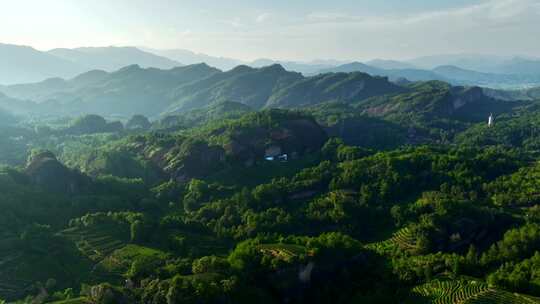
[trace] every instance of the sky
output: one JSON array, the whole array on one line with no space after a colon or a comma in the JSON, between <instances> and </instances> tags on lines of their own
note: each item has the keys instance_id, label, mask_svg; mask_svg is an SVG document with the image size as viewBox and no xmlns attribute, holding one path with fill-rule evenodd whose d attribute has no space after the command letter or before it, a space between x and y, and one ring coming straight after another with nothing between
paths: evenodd
<instances>
[{"instance_id":1,"label":"sky","mask_svg":"<svg viewBox=\"0 0 540 304\"><path fill-rule=\"evenodd\" d=\"M141 46L158 49L186 49L211 55L229 57L245 60L268 58L283 60L311 60L318 59L363 60L378 58L402 59L439 54L472 53L478 54L540 56L540 0L298 0L230 0L224 1L206 0L0 0L0 42L31 46L43 50L61 47L69 48L85 46Z\"/></svg>"}]
</instances>

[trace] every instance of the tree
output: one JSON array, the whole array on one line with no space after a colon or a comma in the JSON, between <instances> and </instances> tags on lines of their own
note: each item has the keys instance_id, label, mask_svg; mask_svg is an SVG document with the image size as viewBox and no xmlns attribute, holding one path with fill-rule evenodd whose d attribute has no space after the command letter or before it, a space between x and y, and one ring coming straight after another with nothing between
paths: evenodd
<instances>
[{"instance_id":1,"label":"tree","mask_svg":"<svg viewBox=\"0 0 540 304\"><path fill-rule=\"evenodd\" d=\"M87 134L104 132L107 128L107 124L106 120L102 117L98 115L92 115L86 115L81 117L74 120L72 124L67 131L73 134Z\"/></svg>"},{"instance_id":2,"label":"tree","mask_svg":"<svg viewBox=\"0 0 540 304\"><path fill-rule=\"evenodd\" d=\"M152 274L159 265L160 261L156 259L149 257L140 257L133 261L129 270L127 274L129 278L136 279L140 279L144 277Z\"/></svg>"},{"instance_id":3,"label":"tree","mask_svg":"<svg viewBox=\"0 0 540 304\"><path fill-rule=\"evenodd\" d=\"M192 273L197 274L211 272L223 272L228 270L230 266L227 260L216 256L206 256L194 261L192 265Z\"/></svg>"},{"instance_id":4,"label":"tree","mask_svg":"<svg viewBox=\"0 0 540 304\"><path fill-rule=\"evenodd\" d=\"M90 288L89 297L92 303L99 304L114 304L124 302L122 301L116 301L121 297L117 291L109 284L99 284L101 285L94 286Z\"/></svg>"},{"instance_id":5,"label":"tree","mask_svg":"<svg viewBox=\"0 0 540 304\"><path fill-rule=\"evenodd\" d=\"M323 147L322 146L321 152L324 158L330 160L336 160L337 158L337 152L339 147L344 145L344 143L342 139L338 138L332 138L327 141Z\"/></svg>"},{"instance_id":6,"label":"tree","mask_svg":"<svg viewBox=\"0 0 540 304\"><path fill-rule=\"evenodd\" d=\"M142 130L146 130L151 128L151 124L147 117L146 117L142 115L133 115L126 124L126 128L132 130L138 129Z\"/></svg>"},{"instance_id":7,"label":"tree","mask_svg":"<svg viewBox=\"0 0 540 304\"><path fill-rule=\"evenodd\" d=\"M144 223L140 220L135 220L135 221L131 223L130 229L131 235L131 241L135 243L141 242L145 240L146 236L146 231Z\"/></svg>"},{"instance_id":8,"label":"tree","mask_svg":"<svg viewBox=\"0 0 540 304\"><path fill-rule=\"evenodd\" d=\"M402 210L401 206L397 205L395 205L390 209L390 213L395 222L396 226L399 227L403 224L404 220L403 210Z\"/></svg>"},{"instance_id":9,"label":"tree","mask_svg":"<svg viewBox=\"0 0 540 304\"><path fill-rule=\"evenodd\" d=\"M466 256L466 260L469 265L472 266L476 265L478 262L478 253L476 247L473 245L471 245Z\"/></svg>"},{"instance_id":10,"label":"tree","mask_svg":"<svg viewBox=\"0 0 540 304\"><path fill-rule=\"evenodd\" d=\"M209 190L209 185L204 181L196 179L192 179L189 184L187 188L187 193L185 194L183 202L185 211L190 212L195 211L201 207L202 201L208 192Z\"/></svg>"}]
</instances>

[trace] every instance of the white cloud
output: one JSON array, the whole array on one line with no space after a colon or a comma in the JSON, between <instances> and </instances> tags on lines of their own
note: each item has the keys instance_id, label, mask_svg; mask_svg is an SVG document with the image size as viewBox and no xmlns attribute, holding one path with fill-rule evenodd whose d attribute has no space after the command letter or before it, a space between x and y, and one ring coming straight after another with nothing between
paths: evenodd
<instances>
[{"instance_id":1,"label":"white cloud","mask_svg":"<svg viewBox=\"0 0 540 304\"><path fill-rule=\"evenodd\" d=\"M319 23L325 23L346 22L354 22L364 20L361 17L347 14L346 13L332 12L314 12L306 15L306 21L310 22Z\"/></svg>"},{"instance_id":2,"label":"white cloud","mask_svg":"<svg viewBox=\"0 0 540 304\"><path fill-rule=\"evenodd\" d=\"M461 7L413 13L409 14L401 13L383 15L355 14L344 11L315 11L301 15L282 12L278 15L265 13L255 14L251 18L237 19L228 22L233 28L206 34L197 47L201 49L209 45L212 50L222 49L227 56L248 58L265 57L285 59L297 59L334 58L348 60L362 60L380 57L399 59L443 53L482 53L508 55L513 54L540 55L540 40L537 35L540 24L540 0L486 0L482 2ZM224 45L234 41L234 48L230 49ZM279 20L279 22L268 22L269 18Z\"/></svg>"},{"instance_id":3,"label":"white cloud","mask_svg":"<svg viewBox=\"0 0 540 304\"><path fill-rule=\"evenodd\" d=\"M46 14L37 9L27 12L25 5L17 3L31 0L21 0L11 5L11 10L0 10L0 38L5 42L15 42L47 47L93 45L128 44L167 48L186 48L217 55L246 58L267 57L285 59L300 59L329 58L362 60L377 57L384 57L396 59L441 53L467 52L509 54L540 55L540 41L537 37L540 26L540 0L475 0L474 3L455 8L409 13L387 10L385 14L373 14L368 7L357 5L355 10L339 10L340 5L346 0L336 0L335 9L326 11L318 4L309 5L313 10L281 8L269 6L248 8L240 7L226 11L213 10L213 6L194 6L190 9L170 14L169 18L150 16L136 8L131 14L121 14L122 19L109 18L110 9L90 11L83 8L87 6L71 0L56 0L57 6L51 8L47 5L39 4ZM106 0L96 0L106 7L110 2ZM25 16L30 22L21 22L21 16Z\"/></svg>"},{"instance_id":4,"label":"white cloud","mask_svg":"<svg viewBox=\"0 0 540 304\"><path fill-rule=\"evenodd\" d=\"M354 15L342 12L313 12L305 16L302 22L311 23L318 23L337 24L341 23L363 25L373 25L400 26L404 24L415 24L425 22L443 22L448 20L481 19L495 21L509 19L513 19L521 15L528 14L540 15L540 0L487 0L479 4L476 4L463 7L404 15L377 16L371 15Z\"/></svg>"},{"instance_id":5,"label":"white cloud","mask_svg":"<svg viewBox=\"0 0 540 304\"><path fill-rule=\"evenodd\" d=\"M224 24L230 26L234 28L240 28L245 27L245 25L241 20L240 18L232 18L234 19L227 20L223 20L219 21L219 23Z\"/></svg>"},{"instance_id":6,"label":"white cloud","mask_svg":"<svg viewBox=\"0 0 540 304\"><path fill-rule=\"evenodd\" d=\"M261 13L263 14L258 15L255 20L258 23L264 23L264 22L268 21L271 16L269 13Z\"/></svg>"}]
</instances>

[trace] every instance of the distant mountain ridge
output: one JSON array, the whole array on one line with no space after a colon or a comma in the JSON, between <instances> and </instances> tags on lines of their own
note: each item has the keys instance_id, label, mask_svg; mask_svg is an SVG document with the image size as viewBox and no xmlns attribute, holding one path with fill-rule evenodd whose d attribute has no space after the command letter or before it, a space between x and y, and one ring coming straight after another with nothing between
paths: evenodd
<instances>
[{"instance_id":1,"label":"distant mountain ridge","mask_svg":"<svg viewBox=\"0 0 540 304\"><path fill-rule=\"evenodd\" d=\"M336 66L336 63L339 64L339 62L331 61L322 61L306 62L286 61L267 59L261 58L246 64L252 67L258 68L273 65L278 64L282 66L287 70L298 72L303 74L306 76L311 76L317 74L321 70L331 68Z\"/></svg>"},{"instance_id":2,"label":"distant mountain ridge","mask_svg":"<svg viewBox=\"0 0 540 304\"><path fill-rule=\"evenodd\" d=\"M404 78L411 81L420 81L437 80L448 81L450 80L431 71L418 69L383 69L371 66L363 63L357 62L346 64L337 67L326 69L320 70L319 73L328 73L343 72L347 73L354 72L360 72L367 73L371 75L378 76L389 77L393 81L400 80L398 79Z\"/></svg>"},{"instance_id":3,"label":"distant mountain ridge","mask_svg":"<svg viewBox=\"0 0 540 304\"><path fill-rule=\"evenodd\" d=\"M88 113L127 116L142 114L153 117L170 113L184 112L205 107L227 101L237 102L255 109L300 107L330 101L351 102L378 95L402 92L403 88L390 82L386 78L374 77L364 73L341 73L308 77L303 76L299 73L287 71L280 64L259 68L240 66L224 73L203 63L166 70L151 68L144 69L136 65L125 67L115 72L93 71L82 74L70 80L50 79L43 82L31 84L7 86L0 89L6 95L12 97L8 105L25 105L29 112L34 114L77 115ZM20 102L14 102L12 98L17 98ZM31 105L26 104L31 101Z\"/></svg>"},{"instance_id":4,"label":"distant mountain ridge","mask_svg":"<svg viewBox=\"0 0 540 304\"><path fill-rule=\"evenodd\" d=\"M107 71L113 71L131 64L138 64L144 67L171 68L181 65L180 63L172 60L142 51L132 47L79 48L75 49L56 49L46 52L40 51L30 47L6 44L0 44L0 85L6 85L39 82L51 78L61 78L68 79L85 72L96 69L101 69Z\"/></svg>"},{"instance_id":5,"label":"distant mountain ridge","mask_svg":"<svg viewBox=\"0 0 540 304\"><path fill-rule=\"evenodd\" d=\"M436 80L448 82L457 85L470 85L499 88L513 88L523 86L529 86L540 85L540 66L537 74L505 74L487 73L464 69L457 66L449 65L438 66L430 70L417 68L397 69L385 69L358 62L354 62L335 67L321 70L317 73L348 72L360 71L371 75L388 77L393 81L399 81L403 79L411 81L423 81ZM393 66L397 67L401 65L397 62L389 61L377 61L374 63L389 67ZM407 66L406 64L401 66Z\"/></svg>"},{"instance_id":6,"label":"distant mountain ridge","mask_svg":"<svg viewBox=\"0 0 540 304\"><path fill-rule=\"evenodd\" d=\"M162 50L146 48L141 48L142 50L183 63L184 64L189 65L201 63L204 63L222 70L229 70L239 65L246 64L243 61L231 58L223 57L216 57L200 53L196 53L189 50L181 49L172 49Z\"/></svg>"},{"instance_id":7,"label":"distant mountain ridge","mask_svg":"<svg viewBox=\"0 0 540 304\"><path fill-rule=\"evenodd\" d=\"M418 69L418 67L410 63L393 60L378 59L374 59L367 62L365 63L368 65L376 68L389 70L398 69Z\"/></svg>"},{"instance_id":8,"label":"distant mountain ridge","mask_svg":"<svg viewBox=\"0 0 540 304\"><path fill-rule=\"evenodd\" d=\"M302 73L305 77L330 72L363 72L375 76L387 77L394 82L439 80L458 85L475 85L500 89L521 89L540 85L540 59L517 56L513 57L467 54L440 55L421 57L404 61L381 59L375 59L364 63L333 60L296 61L261 59L249 62L232 58L212 56L181 49L161 50L145 48L127 47L86 47L71 49L55 49L45 52L28 47L5 44L0 44L0 85L7 85L38 82L51 78L69 79L87 71L100 70L111 72L127 66L136 64L143 68L171 69L178 66L204 63L224 71L229 71L240 65L245 65L257 68L279 64L287 70Z\"/></svg>"},{"instance_id":9,"label":"distant mountain ridge","mask_svg":"<svg viewBox=\"0 0 540 304\"><path fill-rule=\"evenodd\" d=\"M0 44L0 84L11 84L33 82L41 81L45 79L55 77L69 78L86 71L83 67L66 60L44 52L42 52L30 47L5 44Z\"/></svg>"},{"instance_id":10,"label":"distant mountain ridge","mask_svg":"<svg viewBox=\"0 0 540 304\"><path fill-rule=\"evenodd\" d=\"M502 100L513 101L525 101L540 100L540 87L536 87L534 88L518 90L499 90L484 88L483 90L485 94L491 97Z\"/></svg>"},{"instance_id":11,"label":"distant mountain ridge","mask_svg":"<svg viewBox=\"0 0 540 304\"><path fill-rule=\"evenodd\" d=\"M47 52L57 57L67 60L91 70L96 69L107 71L114 71L129 65L136 64L144 68L151 67L163 69L168 69L183 65L181 63L167 58L146 52L134 47L85 47L73 49L54 49Z\"/></svg>"},{"instance_id":12,"label":"distant mountain ridge","mask_svg":"<svg viewBox=\"0 0 540 304\"><path fill-rule=\"evenodd\" d=\"M462 69L471 70L486 73L513 75L540 75L540 59L536 58L531 58L520 56L499 56L475 54L455 54L451 55L440 55L421 57L406 61L406 63L412 64L420 68L429 69L433 69L439 66L447 66L449 65L458 67Z\"/></svg>"}]
</instances>

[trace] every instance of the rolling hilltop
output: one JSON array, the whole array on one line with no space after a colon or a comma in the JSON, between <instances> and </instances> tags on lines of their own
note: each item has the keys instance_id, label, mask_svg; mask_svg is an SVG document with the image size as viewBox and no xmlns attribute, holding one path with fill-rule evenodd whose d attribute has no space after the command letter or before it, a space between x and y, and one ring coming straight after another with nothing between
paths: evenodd
<instances>
[{"instance_id":1,"label":"rolling hilltop","mask_svg":"<svg viewBox=\"0 0 540 304\"><path fill-rule=\"evenodd\" d=\"M79 74L96 69L102 69L108 71L113 71L132 64L138 64L144 67L173 68L182 64L170 59L145 52L133 47L118 47L63 49L56 49L45 52L26 46L13 45L0 43L0 85L15 84L37 82L50 78L72 78Z\"/></svg>"},{"instance_id":2,"label":"rolling hilltop","mask_svg":"<svg viewBox=\"0 0 540 304\"><path fill-rule=\"evenodd\" d=\"M341 73L309 77L305 77L298 73L286 71L280 64L257 69L246 66L239 66L232 70L224 72L203 64L199 64L166 70L151 68L144 69L136 65L129 66L112 73L94 71L83 74L69 80L50 79L40 83L0 87L0 91L12 98L35 103L32 107L27 108L28 113L44 113L56 115L94 113L105 115L113 114L127 116L138 114L153 116L201 108L224 101L235 101L256 109L271 107L298 107L330 101L339 101L350 102L383 94L402 93L405 89L396 85L381 77L374 77L361 73ZM20 107L13 100L11 108ZM4 106L10 110L9 105Z\"/></svg>"},{"instance_id":3,"label":"rolling hilltop","mask_svg":"<svg viewBox=\"0 0 540 304\"><path fill-rule=\"evenodd\" d=\"M507 304L540 303L540 214L538 189L540 185L540 102L536 90L499 91L438 80L392 82L389 78L356 71L359 67L375 74L375 69L357 62L338 71L306 76L277 64L257 68L241 65L225 72L202 63L162 69L130 65L114 71L92 70L70 78L50 78L41 82L0 86L0 302L72 304L133 303L316 303ZM472 73L448 66L436 69L453 77L469 77ZM419 72L396 62L376 61L378 65L402 71ZM493 115L494 123L487 125L487 117ZM487 75L474 72L478 80ZM434 77L429 70L422 78Z\"/></svg>"},{"instance_id":4,"label":"rolling hilltop","mask_svg":"<svg viewBox=\"0 0 540 304\"><path fill-rule=\"evenodd\" d=\"M131 47L84 47L71 49L59 48L46 51L37 50L30 47L5 44L0 44L0 85L6 85L37 82L50 78L59 78L68 79L82 73L97 69L112 72L130 65L138 65L144 68L170 69L181 66L204 63L225 71L229 71L240 65L246 65L255 68L261 68L277 64L283 66L286 70L301 73L306 77L329 72L363 72L375 76L387 77L392 81L405 79L412 81L442 80L457 85L471 85L507 89L519 89L540 84L540 61L534 58L512 57L497 57L485 55L443 55L424 57L403 61L376 59L361 63L356 61L318 60L305 62L267 59L258 59L250 62L229 58L211 56L180 49L165 50Z\"/></svg>"}]
</instances>

